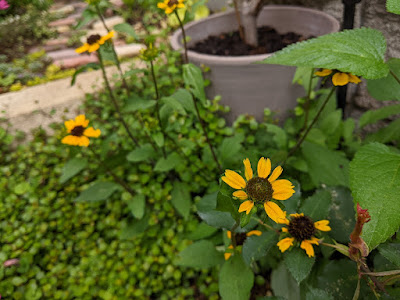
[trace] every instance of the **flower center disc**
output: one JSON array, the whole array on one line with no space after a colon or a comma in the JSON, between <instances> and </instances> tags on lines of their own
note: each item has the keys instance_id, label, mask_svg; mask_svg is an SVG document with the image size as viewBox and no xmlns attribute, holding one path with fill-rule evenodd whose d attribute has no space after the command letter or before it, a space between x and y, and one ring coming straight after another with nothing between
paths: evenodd
<instances>
[{"instance_id":1,"label":"flower center disc","mask_svg":"<svg viewBox=\"0 0 400 300\"><path fill-rule=\"evenodd\" d=\"M171 0L168 2L168 6L171 7L178 4L178 1L176 0Z\"/></svg>"},{"instance_id":2,"label":"flower center disc","mask_svg":"<svg viewBox=\"0 0 400 300\"><path fill-rule=\"evenodd\" d=\"M80 137L81 136L82 136L84 131L84 127L82 126L78 126L74 127L71 131L71 135Z\"/></svg>"},{"instance_id":3,"label":"flower center disc","mask_svg":"<svg viewBox=\"0 0 400 300\"><path fill-rule=\"evenodd\" d=\"M87 42L89 45L93 45L94 44L101 39L101 36L98 34L94 34L96 35L92 35L87 38Z\"/></svg>"},{"instance_id":4,"label":"flower center disc","mask_svg":"<svg viewBox=\"0 0 400 300\"><path fill-rule=\"evenodd\" d=\"M250 199L262 202L268 201L272 199L273 189L272 191L272 186L269 181L265 178L258 177L254 177L247 182L246 188L248 195L252 198Z\"/></svg>"},{"instance_id":5,"label":"flower center disc","mask_svg":"<svg viewBox=\"0 0 400 300\"><path fill-rule=\"evenodd\" d=\"M295 217L291 218L288 228L289 233L298 241L308 240L312 237L315 232L315 228L314 223L308 216L298 216L300 217Z\"/></svg>"}]
</instances>

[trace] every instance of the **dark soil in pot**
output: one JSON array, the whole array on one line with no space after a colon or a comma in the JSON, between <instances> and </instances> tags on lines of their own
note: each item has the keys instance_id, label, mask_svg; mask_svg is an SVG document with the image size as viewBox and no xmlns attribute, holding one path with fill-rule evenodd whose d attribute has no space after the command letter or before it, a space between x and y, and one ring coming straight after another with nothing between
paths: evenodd
<instances>
[{"instance_id":1,"label":"dark soil in pot","mask_svg":"<svg viewBox=\"0 0 400 300\"><path fill-rule=\"evenodd\" d=\"M273 28L268 26L264 26L257 29L258 33L258 47L253 47L246 44L241 40L238 31L221 34L217 36L210 36L205 40L198 42L192 47L188 48L191 50L199 53L223 56L233 56L254 55L272 53L277 51L291 44L308 39L313 37L305 37L297 33L291 32L280 34Z\"/></svg>"}]
</instances>

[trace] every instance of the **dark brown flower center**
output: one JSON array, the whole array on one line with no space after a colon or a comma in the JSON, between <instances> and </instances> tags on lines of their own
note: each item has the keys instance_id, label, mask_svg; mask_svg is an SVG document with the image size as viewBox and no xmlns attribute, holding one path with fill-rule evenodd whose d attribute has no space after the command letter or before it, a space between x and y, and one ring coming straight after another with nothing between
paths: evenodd
<instances>
[{"instance_id":1,"label":"dark brown flower center","mask_svg":"<svg viewBox=\"0 0 400 300\"><path fill-rule=\"evenodd\" d=\"M168 2L168 6L171 7L178 4L178 0L171 0Z\"/></svg>"},{"instance_id":2,"label":"dark brown flower center","mask_svg":"<svg viewBox=\"0 0 400 300\"><path fill-rule=\"evenodd\" d=\"M236 233L235 235L236 241L236 245L238 246L243 245L245 240L247 236L246 233Z\"/></svg>"},{"instance_id":3,"label":"dark brown flower center","mask_svg":"<svg viewBox=\"0 0 400 300\"><path fill-rule=\"evenodd\" d=\"M98 42L101 38L102 37L98 34L94 34L96 35L92 35L87 38L87 43L90 45L92 45Z\"/></svg>"},{"instance_id":4,"label":"dark brown flower center","mask_svg":"<svg viewBox=\"0 0 400 300\"><path fill-rule=\"evenodd\" d=\"M298 241L300 242L304 240L308 240L312 237L315 232L315 228L314 223L310 217L306 216L299 216L297 217L292 217L288 226L288 230L291 235Z\"/></svg>"},{"instance_id":5,"label":"dark brown flower center","mask_svg":"<svg viewBox=\"0 0 400 300\"><path fill-rule=\"evenodd\" d=\"M80 137L81 136L82 136L84 131L84 127L82 126L78 126L74 127L71 131L71 135Z\"/></svg>"},{"instance_id":6,"label":"dark brown flower center","mask_svg":"<svg viewBox=\"0 0 400 300\"><path fill-rule=\"evenodd\" d=\"M249 195L252 200L261 202L270 201L272 198L273 191L271 183L265 178L258 177L254 177L247 182L246 187L247 194Z\"/></svg>"}]
</instances>

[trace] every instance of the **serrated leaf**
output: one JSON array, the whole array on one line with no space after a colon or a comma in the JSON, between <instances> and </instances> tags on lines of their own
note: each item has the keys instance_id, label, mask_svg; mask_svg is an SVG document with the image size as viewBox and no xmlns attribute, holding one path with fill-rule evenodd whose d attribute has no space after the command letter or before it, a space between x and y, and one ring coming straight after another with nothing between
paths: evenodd
<instances>
[{"instance_id":1,"label":"serrated leaf","mask_svg":"<svg viewBox=\"0 0 400 300\"><path fill-rule=\"evenodd\" d=\"M156 154L156 153L153 148L150 144L146 144L138 148L137 148L129 153L126 157L127 160L131 162L139 162L148 160L150 158L154 158Z\"/></svg>"},{"instance_id":2,"label":"serrated leaf","mask_svg":"<svg viewBox=\"0 0 400 300\"><path fill-rule=\"evenodd\" d=\"M285 267L284 263L281 263L278 267L271 272L271 287L274 295L282 297L286 299L295 300L300 300L300 290L299 286L296 281Z\"/></svg>"},{"instance_id":3,"label":"serrated leaf","mask_svg":"<svg viewBox=\"0 0 400 300\"><path fill-rule=\"evenodd\" d=\"M115 64L117 63L117 58L112 48L113 47L111 43L103 43L105 44L101 45L98 51L99 55L102 57L103 61L107 61L111 62Z\"/></svg>"},{"instance_id":4,"label":"serrated leaf","mask_svg":"<svg viewBox=\"0 0 400 300\"><path fill-rule=\"evenodd\" d=\"M188 115L187 114L185 110L181 103L176 98L172 97L165 97L161 99L165 104L172 108L172 110L176 111L180 114L184 115Z\"/></svg>"},{"instance_id":5,"label":"serrated leaf","mask_svg":"<svg viewBox=\"0 0 400 300\"><path fill-rule=\"evenodd\" d=\"M173 187L171 194L171 201L176 210L186 219L188 218L190 212L191 202L191 198L190 191L187 185L186 184L179 181L175 181Z\"/></svg>"},{"instance_id":6,"label":"serrated leaf","mask_svg":"<svg viewBox=\"0 0 400 300\"><path fill-rule=\"evenodd\" d=\"M365 224L363 229L362 236L370 251L395 233L399 229L400 223L400 207L397 200L400 199L400 154L394 152L388 147L382 144L377 143L373 143L360 148L350 165L350 180L354 203L359 203L362 208L368 210L371 217L371 221Z\"/></svg>"},{"instance_id":7,"label":"serrated leaf","mask_svg":"<svg viewBox=\"0 0 400 300\"><path fill-rule=\"evenodd\" d=\"M320 129L324 132L326 136L329 136L333 134L338 128L339 127L342 120L342 112L341 110L337 110L332 112L327 116L323 119L320 120L319 125Z\"/></svg>"},{"instance_id":8,"label":"serrated leaf","mask_svg":"<svg viewBox=\"0 0 400 300\"><path fill-rule=\"evenodd\" d=\"M379 253L391 262L398 267L400 267L400 243L387 243L383 244L378 247Z\"/></svg>"},{"instance_id":9,"label":"serrated leaf","mask_svg":"<svg viewBox=\"0 0 400 300\"><path fill-rule=\"evenodd\" d=\"M93 202L102 201L108 199L116 190L120 189L120 185L117 184L113 182L109 182L99 181L93 184L88 188L82 192L80 194L74 201L79 202Z\"/></svg>"},{"instance_id":10,"label":"serrated leaf","mask_svg":"<svg viewBox=\"0 0 400 300\"><path fill-rule=\"evenodd\" d=\"M384 57L386 50L386 42L384 36L380 31L369 28L359 28L361 29L346 30L337 33L333 33L291 45L277 52L263 61L262 63L275 64L279 64L291 66L320 68L337 69L343 72L349 72L355 75L364 77L368 79L375 79L383 77L387 75L390 70L384 61Z\"/></svg>"},{"instance_id":11,"label":"serrated leaf","mask_svg":"<svg viewBox=\"0 0 400 300\"><path fill-rule=\"evenodd\" d=\"M224 193L219 192L217 196L217 201L216 210L219 211L224 212L228 212L233 216L231 217L236 218L238 215L239 214L237 208L234 206L232 198L228 196L223 194Z\"/></svg>"},{"instance_id":12,"label":"serrated leaf","mask_svg":"<svg viewBox=\"0 0 400 300\"><path fill-rule=\"evenodd\" d=\"M230 137L224 138L221 144L218 149L218 153L219 153L218 157L220 157L224 165L229 165L232 161L232 159L236 159L237 155L241 151L242 147L241 143L242 143L244 139L244 135L237 134L237 135Z\"/></svg>"},{"instance_id":13,"label":"serrated leaf","mask_svg":"<svg viewBox=\"0 0 400 300\"><path fill-rule=\"evenodd\" d=\"M153 100L143 99L137 96L132 96L126 100L126 103L123 109L124 112L130 112L141 111L154 107L156 104L156 100Z\"/></svg>"},{"instance_id":14,"label":"serrated leaf","mask_svg":"<svg viewBox=\"0 0 400 300\"><path fill-rule=\"evenodd\" d=\"M272 124L267 124L267 132L269 132L273 134L273 139L279 149L286 150L287 148L287 135L285 131L280 127L276 125Z\"/></svg>"},{"instance_id":15,"label":"serrated leaf","mask_svg":"<svg viewBox=\"0 0 400 300\"><path fill-rule=\"evenodd\" d=\"M320 299L329 300L334 300L334 299L330 294L325 291L320 289L315 289L313 288L309 290L306 295L306 300L322 300Z\"/></svg>"},{"instance_id":16,"label":"serrated leaf","mask_svg":"<svg viewBox=\"0 0 400 300\"><path fill-rule=\"evenodd\" d=\"M177 265L189 267L202 269L203 268L209 268L219 264L224 261L223 254L215 249L215 247L212 242L204 240L196 242L189 246L179 253L177 262L176 263Z\"/></svg>"},{"instance_id":17,"label":"serrated leaf","mask_svg":"<svg viewBox=\"0 0 400 300\"><path fill-rule=\"evenodd\" d=\"M299 210L300 213L303 213L308 216L314 221L318 221L324 219L326 219L331 205L331 194L326 190L317 190L313 195L305 199Z\"/></svg>"},{"instance_id":18,"label":"serrated leaf","mask_svg":"<svg viewBox=\"0 0 400 300\"><path fill-rule=\"evenodd\" d=\"M276 244L277 237L274 232L263 232L261 236L257 236L253 235L254 236L247 237L243 245L242 251L242 255L245 262L249 266L252 261L256 261L263 257L267 255L270 248Z\"/></svg>"},{"instance_id":19,"label":"serrated leaf","mask_svg":"<svg viewBox=\"0 0 400 300\"><path fill-rule=\"evenodd\" d=\"M144 216L145 208L145 196L142 194L138 194L131 198L128 202L128 207L132 214L135 218L140 219Z\"/></svg>"},{"instance_id":20,"label":"serrated leaf","mask_svg":"<svg viewBox=\"0 0 400 300\"><path fill-rule=\"evenodd\" d=\"M348 177L348 170L349 162L345 156L340 152L331 150L316 144L304 142L302 146L302 152L307 162L310 175L315 185L323 184L335 186L335 185L348 186L349 182Z\"/></svg>"},{"instance_id":21,"label":"serrated leaf","mask_svg":"<svg viewBox=\"0 0 400 300\"><path fill-rule=\"evenodd\" d=\"M284 254L284 262L287 268L299 285L306 277L307 277L311 270L315 262L315 257L308 257L304 250L299 248L295 247Z\"/></svg>"},{"instance_id":22,"label":"serrated leaf","mask_svg":"<svg viewBox=\"0 0 400 300\"><path fill-rule=\"evenodd\" d=\"M184 83L188 86L191 93L204 104L206 100L206 98L204 88L204 82L202 74L201 69L196 66L192 64L184 64L182 68L183 68L183 77Z\"/></svg>"},{"instance_id":23,"label":"serrated leaf","mask_svg":"<svg viewBox=\"0 0 400 300\"><path fill-rule=\"evenodd\" d=\"M400 14L400 1L398 0L387 0L386 5L387 11L392 13L399 14Z\"/></svg>"},{"instance_id":24,"label":"serrated leaf","mask_svg":"<svg viewBox=\"0 0 400 300\"><path fill-rule=\"evenodd\" d=\"M374 110L370 110L364 113L361 117L359 123L359 125L361 128L369 124L371 124L376 123L376 122L397 114L400 114L400 104L396 104L398 105L392 105L380 108L381 109ZM400 91L400 87L399 85L399 89Z\"/></svg>"},{"instance_id":25,"label":"serrated leaf","mask_svg":"<svg viewBox=\"0 0 400 300\"><path fill-rule=\"evenodd\" d=\"M222 212L214 210L210 210L212 211L204 211L198 212L199 217L206 223L211 226L219 228L222 228L230 230L233 226L235 224L235 220L232 217L230 213L226 212Z\"/></svg>"},{"instance_id":26,"label":"serrated leaf","mask_svg":"<svg viewBox=\"0 0 400 300\"><path fill-rule=\"evenodd\" d=\"M174 98L181 103L180 104L184 107L184 108L187 112L191 112L195 114L196 112L192 96L190 92L184 89L179 89L170 97Z\"/></svg>"},{"instance_id":27,"label":"serrated leaf","mask_svg":"<svg viewBox=\"0 0 400 300\"><path fill-rule=\"evenodd\" d=\"M67 161L62 170L61 176L59 179L59 184L63 184L83 170L87 165L89 161L85 158L74 158L68 161Z\"/></svg>"},{"instance_id":28,"label":"serrated leaf","mask_svg":"<svg viewBox=\"0 0 400 300\"><path fill-rule=\"evenodd\" d=\"M368 135L365 140L365 142L378 142L382 143L395 142L399 140L400 140L400 117L385 127L382 128L376 132Z\"/></svg>"},{"instance_id":29,"label":"serrated leaf","mask_svg":"<svg viewBox=\"0 0 400 300\"><path fill-rule=\"evenodd\" d=\"M120 238L123 239L130 239L137 236L141 234L148 228L149 224L149 213L145 214L143 218L139 220L135 220L131 221L128 223L123 225L121 231Z\"/></svg>"},{"instance_id":30,"label":"serrated leaf","mask_svg":"<svg viewBox=\"0 0 400 300\"><path fill-rule=\"evenodd\" d=\"M218 229L208 225L207 224L202 222L203 223L198 224L194 231L190 232L186 237L187 239L194 240L198 240L206 238L214 234Z\"/></svg>"},{"instance_id":31,"label":"serrated leaf","mask_svg":"<svg viewBox=\"0 0 400 300\"><path fill-rule=\"evenodd\" d=\"M235 255L225 262L220 271L219 278L219 292L222 298L228 300L248 300L250 297L250 292L253 286L254 280L254 275L248 266L246 266L241 256L242 255Z\"/></svg>"},{"instance_id":32,"label":"serrated leaf","mask_svg":"<svg viewBox=\"0 0 400 300\"><path fill-rule=\"evenodd\" d=\"M122 24L118 24L113 27L115 31L121 32L127 34L132 37L136 40L139 40L139 38L134 29L130 24L126 23L120 23Z\"/></svg>"},{"instance_id":33,"label":"serrated leaf","mask_svg":"<svg viewBox=\"0 0 400 300\"><path fill-rule=\"evenodd\" d=\"M400 85L398 81L394 77L390 72L385 77L378 79L374 79L376 80L371 79L367 80L367 88L370 95L376 99L381 101L390 100L400 100ZM400 59L396 58L393 58L389 60L388 59L387 63L391 71L400 79Z\"/></svg>"},{"instance_id":34,"label":"serrated leaf","mask_svg":"<svg viewBox=\"0 0 400 300\"><path fill-rule=\"evenodd\" d=\"M167 158L163 158L163 157L158 160L154 168L154 171L163 172L165 172L171 170L180 164L182 160L181 160L180 156L176 153L173 153L169 155L168 154Z\"/></svg>"}]
</instances>

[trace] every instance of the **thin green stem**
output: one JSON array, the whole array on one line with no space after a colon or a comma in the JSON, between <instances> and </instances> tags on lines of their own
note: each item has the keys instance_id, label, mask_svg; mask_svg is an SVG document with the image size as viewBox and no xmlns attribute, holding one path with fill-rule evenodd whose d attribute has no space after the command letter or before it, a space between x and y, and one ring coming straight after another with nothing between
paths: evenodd
<instances>
[{"instance_id":1,"label":"thin green stem","mask_svg":"<svg viewBox=\"0 0 400 300\"><path fill-rule=\"evenodd\" d=\"M298 141L296 145L291 149L286 158L285 161L299 148L307 136L311 129L318 119L322 112L332 95L336 88L337 87L333 86L330 91L328 95L313 120L305 132L302 136Z\"/></svg>"},{"instance_id":2,"label":"thin green stem","mask_svg":"<svg viewBox=\"0 0 400 300\"><path fill-rule=\"evenodd\" d=\"M221 166L219 162L213 147L209 138L208 135L203 119L201 117L197 102L194 96L192 98L193 100L197 116L199 120L199 122L201 126L208 145L212 154L213 158L217 165L219 172L222 173L223 171Z\"/></svg>"},{"instance_id":3,"label":"thin green stem","mask_svg":"<svg viewBox=\"0 0 400 300\"><path fill-rule=\"evenodd\" d=\"M160 128L164 138L164 142L166 138L166 134L162 122L160 114L160 107L159 103L160 99L157 82L154 69L153 61L151 59L150 61L151 73L155 90L156 96L156 113ZM166 158L165 144L161 147L164 158Z\"/></svg>"},{"instance_id":4,"label":"thin green stem","mask_svg":"<svg viewBox=\"0 0 400 300\"><path fill-rule=\"evenodd\" d=\"M233 248L235 249L237 245L236 240L235 231L238 227L240 223L240 222L238 219L233 226L230 231L231 231L231 239Z\"/></svg>"},{"instance_id":5,"label":"thin green stem","mask_svg":"<svg viewBox=\"0 0 400 300\"><path fill-rule=\"evenodd\" d=\"M120 108L111 88L110 84L108 80L103 60L100 50L98 53L100 65L105 83L111 99L114 106L118 115L119 120L123 125L125 129L133 143L137 146L139 146L139 143L130 130L128 125L125 121L122 115Z\"/></svg>"},{"instance_id":6,"label":"thin green stem","mask_svg":"<svg viewBox=\"0 0 400 300\"><path fill-rule=\"evenodd\" d=\"M390 73L399 84L400 84L400 78L391 70L390 69Z\"/></svg>"},{"instance_id":7,"label":"thin green stem","mask_svg":"<svg viewBox=\"0 0 400 300\"><path fill-rule=\"evenodd\" d=\"M271 226L267 224L264 223L261 219L254 217L251 218L259 222L259 224L260 224L270 230L275 231L278 235L280 232L280 231L276 229L275 229Z\"/></svg>"},{"instance_id":8,"label":"thin green stem","mask_svg":"<svg viewBox=\"0 0 400 300\"><path fill-rule=\"evenodd\" d=\"M185 62L187 65L188 61L188 56L187 51L188 51L186 39L186 35L183 24L176 10L174 10L174 12L178 20L180 27L182 31L183 40L184 46L184 52Z\"/></svg>"},{"instance_id":9,"label":"thin green stem","mask_svg":"<svg viewBox=\"0 0 400 300\"><path fill-rule=\"evenodd\" d=\"M310 105L311 97L312 81L314 72L314 68L312 68L311 71L309 82L309 84L307 94L306 102L304 106L305 110L305 116L303 128L302 127L301 132L306 128L308 121Z\"/></svg>"}]
</instances>

